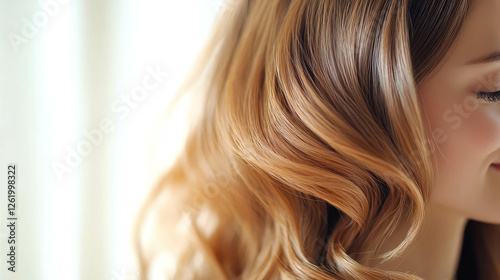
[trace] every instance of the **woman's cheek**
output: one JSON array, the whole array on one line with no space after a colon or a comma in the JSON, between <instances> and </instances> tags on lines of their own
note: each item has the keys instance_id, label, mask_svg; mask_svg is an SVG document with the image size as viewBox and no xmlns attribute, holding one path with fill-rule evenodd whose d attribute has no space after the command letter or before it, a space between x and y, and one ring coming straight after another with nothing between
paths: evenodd
<instances>
[{"instance_id":1,"label":"woman's cheek","mask_svg":"<svg viewBox=\"0 0 500 280\"><path fill-rule=\"evenodd\" d=\"M495 104L491 104L485 111L485 119L486 117L485 123L487 123L489 132L486 136L490 138L491 142L491 148L492 152L497 154L496 162L500 160L500 102L496 102Z\"/></svg>"},{"instance_id":2,"label":"woman's cheek","mask_svg":"<svg viewBox=\"0 0 500 280\"><path fill-rule=\"evenodd\" d=\"M465 143L466 146L471 148L483 155L486 155L492 153L498 145L498 137L499 129L497 121L494 120L488 110L481 108L471 113L469 118L464 120L463 130L459 132L459 136L462 136L469 143Z\"/></svg>"},{"instance_id":3,"label":"woman's cheek","mask_svg":"<svg viewBox=\"0 0 500 280\"><path fill-rule=\"evenodd\" d=\"M496 150L500 148L500 127L498 119L498 113L487 109L489 105L480 104L475 110L469 110L464 106L459 107L454 105L454 111L448 110L443 114L440 130L441 134L438 142L440 149L448 160L460 165L461 163L468 164L479 164L483 161Z\"/></svg>"}]
</instances>

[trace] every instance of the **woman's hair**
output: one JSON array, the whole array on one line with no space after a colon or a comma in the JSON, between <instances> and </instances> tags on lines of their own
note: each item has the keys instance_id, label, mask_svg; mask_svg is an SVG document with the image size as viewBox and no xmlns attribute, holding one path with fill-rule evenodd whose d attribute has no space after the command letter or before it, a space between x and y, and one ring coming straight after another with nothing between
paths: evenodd
<instances>
[{"instance_id":1,"label":"woman's hair","mask_svg":"<svg viewBox=\"0 0 500 280\"><path fill-rule=\"evenodd\" d=\"M166 267L173 266L173 279L417 279L414 275L372 268L365 264L374 260L387 260L400 254L415 237L425 219L425 209L435 177L435 162L430 151L426 126L420 110L416 85L432 73L453 45L469 8L468 0L391 0L369 1L335 0L240 0L226 3L193 72L179 92L193 89L193 116L183 151L151 192L140 212L136 229L137 250L143 277L147 276L153 263L164 259ZM406 238L394 249L381 255L374 255L383 241L399 226L408 230ZM154 226L147 238L143 235L147 220Z\"/></svg>"}]
</instances>

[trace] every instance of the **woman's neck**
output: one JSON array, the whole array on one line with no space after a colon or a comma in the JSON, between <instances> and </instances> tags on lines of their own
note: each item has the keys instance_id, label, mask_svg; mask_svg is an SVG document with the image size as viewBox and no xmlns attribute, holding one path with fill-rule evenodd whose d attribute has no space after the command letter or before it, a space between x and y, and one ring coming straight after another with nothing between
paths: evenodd
<instances>
[{"instance_id":1,"label":"woman's neck","mask_svg":"<svg viewBox=\"0 0 500 280\"><path fill-rule=\"evenodd\" d=\"M394 259L378 265L373 266L382 269L412 273L427 280L453 280L456 272L460 256L464 231L466 225L467 219L448 209L440 206L430 204L428 211L428 219L422 230L413 242L403 253L400 257ZM402 228L397 230L386 242L384 242L378 252L381 253L394 249L403 239L406 234L405 230Z\"/></svg>"}]
</instances>

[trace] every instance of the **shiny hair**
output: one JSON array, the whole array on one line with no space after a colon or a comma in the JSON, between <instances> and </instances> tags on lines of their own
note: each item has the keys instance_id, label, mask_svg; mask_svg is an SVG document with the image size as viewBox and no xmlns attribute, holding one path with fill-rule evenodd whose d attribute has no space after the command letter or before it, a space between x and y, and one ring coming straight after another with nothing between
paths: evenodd
<instances>
[{"instance_id":1,"label":"shiny hair","mask_svg":"<svg viewBox=\"0 0 500 280\"><path fill-rule=\"evenodd\" d=\"M370 267L367 263L376 259L384 261L399 255L416 236L425 219L425 210L435 178L435 161L430 150L416 86L435 70L455 41L468 10L469 0L397 0L360 1L335 0L240 0L225 3L203 52L198 56L197 65L179 92L193 91L192 121L183 151L153 189L140 212L136 229L137 250L143 278L149 274L152 264L160 259L170 261L172 279L421 279L414 275ZM382 242L398 227L407 228L407 236L396 248L381 255L374 255ZM154 226L147 238L143 232L147 219Z\"/></svg>"}]
</instances>

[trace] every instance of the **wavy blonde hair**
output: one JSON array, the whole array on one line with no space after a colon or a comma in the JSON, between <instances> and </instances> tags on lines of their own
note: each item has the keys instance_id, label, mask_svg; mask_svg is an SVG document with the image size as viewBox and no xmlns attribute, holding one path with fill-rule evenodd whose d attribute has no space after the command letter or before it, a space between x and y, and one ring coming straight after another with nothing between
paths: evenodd
<instances>
[{"instance_id":1,"label":"wavy blonde hair","mask_svg":"<svg viewBox=\"0 0 500 280\"><path fill-rule=\"evenodd\" d=\"M140 213L136 230L137 249L143 277L147 277L154 261L165 251L173 262L172 279L417 279L414 275L371 268L365 263L376 258L387 260L401 253L416 236L425 218L425 208L435 176L435 162L429 150L426 132L419 107L416 85L433 71L453 44L467 13L469 1L382 0L378 1L318 0L241 0L226 3L204 50L197 61L198 65L179 92L194 88L193 119L183 151L151 192ZM406 221L408 231L406 239L391 251L375 256L378 247L397 227L404 226ZM155 226L148 238L143 236L144 222L149 219Z\"/></svg>"}]
</instances>

